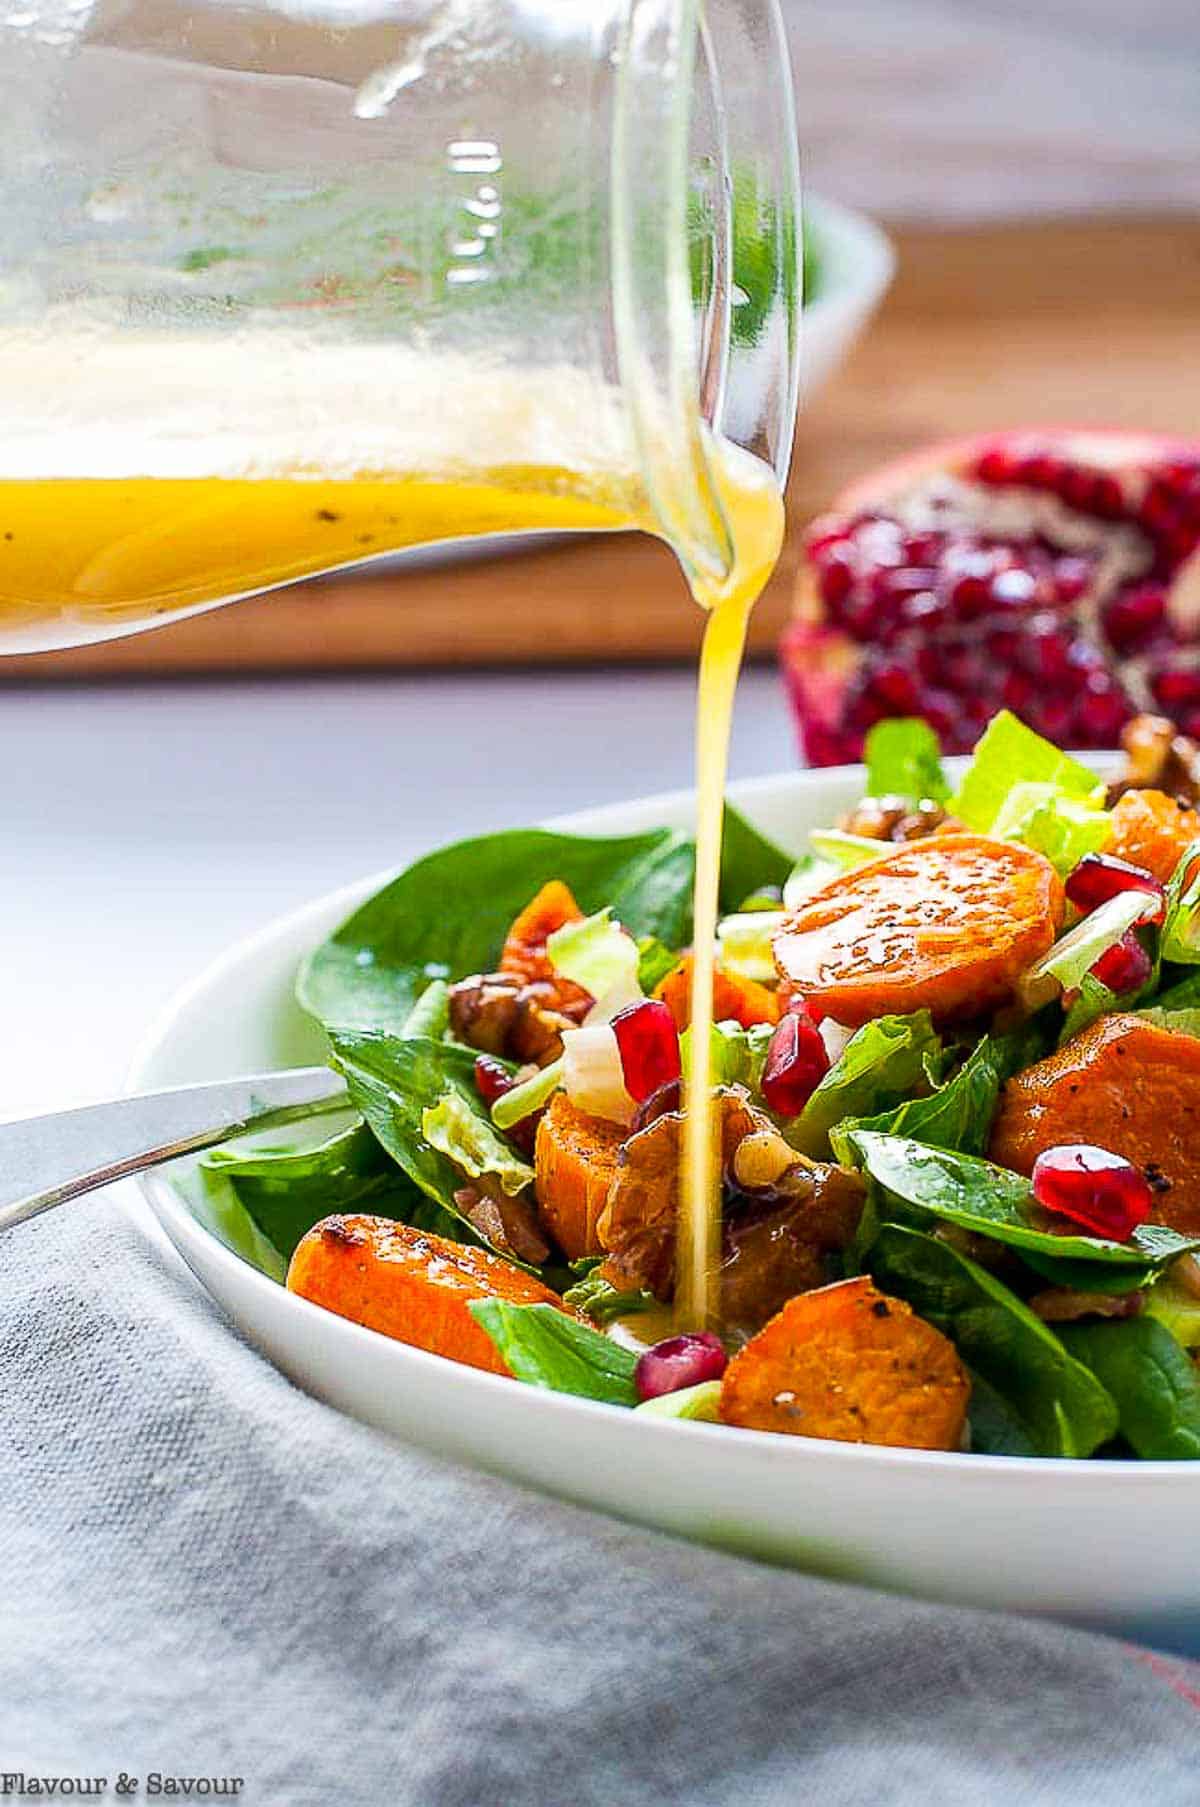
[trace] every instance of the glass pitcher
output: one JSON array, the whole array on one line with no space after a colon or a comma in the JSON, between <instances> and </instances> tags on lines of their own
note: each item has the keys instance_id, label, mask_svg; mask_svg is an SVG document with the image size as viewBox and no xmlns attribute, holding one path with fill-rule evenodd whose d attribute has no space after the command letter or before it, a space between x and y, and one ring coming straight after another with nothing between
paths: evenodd
<instances>
[{"instance_id":1,"label":"glass pitcher","mask_svg":"<svg viewBox=\"0 0 1200 1807\"><path fill-rule=\"evenodd\" d=\"M800 254L795 122L778 0L102 0L0 0L0 651L26 651L99 639L416 544L509 530L644 526L673 544L694 587L715 595L739 559L736 446L784 479L794 421Z\"/></svg>"}]
</instances>

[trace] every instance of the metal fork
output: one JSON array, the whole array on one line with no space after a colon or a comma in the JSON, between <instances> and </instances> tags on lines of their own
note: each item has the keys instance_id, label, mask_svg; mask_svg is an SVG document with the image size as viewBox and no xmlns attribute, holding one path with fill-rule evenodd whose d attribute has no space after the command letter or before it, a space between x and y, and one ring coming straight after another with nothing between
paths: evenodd
<instances>
[{"instance_id":1,"label":"metal fork","mask_svg":"<svg viewBox=\"0 0 1200 1807\"><path fill-rule=\"evenodd\" d=\"M59 1204L143 1170L213 1146L245 1132L285 1124L319 1109L333 1110L346 1101L345 1081L326 1067L314 1067L177 1087L27 1119L0 1123L0 1232Z\"/></svg>"}]
</instances>

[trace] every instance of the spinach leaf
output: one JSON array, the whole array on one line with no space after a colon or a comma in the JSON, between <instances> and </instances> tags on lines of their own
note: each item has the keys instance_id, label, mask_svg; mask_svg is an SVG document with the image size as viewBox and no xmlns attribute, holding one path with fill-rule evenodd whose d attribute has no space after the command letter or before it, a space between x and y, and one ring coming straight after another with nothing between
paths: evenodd
<instances>
[{"instance_id":1,"label":"spinach leaf","mask_svg":"<svg viewBox=\"0 0 1200 1807\"><path fill-rule=\"evenodd\" d=\"M899 1103L917 1088L927 1090L929 1066L940 1058L942 1045L926 1010L909 1015L880 1017L857 1031L811 1095L798 1120L788 1129L788 1138L801 1153L816 1157L829 1153L830 1131L845 1119L879 1112Z\"/></svg>"},{"instance_id":2,"label":"spinach leaf","mask_svg":"<svg viewBox=\"0 0 1200 1807\"><path fill-rule=\"evenodd\" d=\"M547 880L558 877L568 884L585 914L609 904L631 933L680 945L689 934L694 862L694 845L685 835L665 829L626 838L585 838L535 830L515 830L456 843L417 862L360 907L302 966L296 987L300 1003L329 1030L399 1032L430 979L454 980L495 966L511 922Z\"/></svg>"},{"instance_id":3,"label":"spinach leaf","mask_svg":"<svg viewBox=\"0 0 1200 1807\"><path fill-rule=\"evenodd\" d=\"M950 789L941 766L940 745L936 732L924 720L915 718L891 718L875 724L867 734L864 749L866 769L866 795L871 796L897 795L915 806L925 799L941 804L949 797Z\"/></svg>"},{"instance_id":4,"label":"spinach leaf","mask_svg":"<svg viewBox=\"0 0 1200 1807\"><path fill-rule=\"evenodd\" d=\"M864 1130L902 1136L926 1145L980 1155L986 1146L1001 1084L999 1053L991 1038L985 1036L949 1080L926 1097L909 1099L892 1109L866 1118L851 1119L831 1129L830 1138L836 1156L843 1165L854 1165L853 1134Z\"/></svg>"},{"instance_id":5,"label":"spinach leaf","mask_svg":"<svg viewBox=\"0 0 1200 1807\"><path fill-rule=\"evenodd\" d=\"M471 1243L481 1241L453 1197L466 1181L464 1171L440 1148L430 1144L422 1130L425 1111L437 1108L451 1091L480 1122L486 1135L494 1133L473 1085L475 1051L454 1044L424 1039L401 1041L387 1036L349 1033L332 1035L333 1065L345 1076L352 1100L381 1144L415 1184L457 1227L448 1232Z\"/></svg>"},{"instance_id":6,"label":"spinach leaf","mask_svg":"<svg viewBox=\"0 0 1200 1807\"><path fill-rule=\"evenodd\" d=\"M1188 1238L1161 1225L1145 1224L1135 1229L1129 1241L1122 1243L1083 1234L1057 1233L1052 1226L1056 1220L1036 1203L1027 1178L976 1157L926 1146L910 1139L865 1131L852 1132L849 1138L866 1172L885 1192L913 1210L1049 1259L1117 1268L1130 1275L1139 1268L1144 1279L1178 1255L1200 1246L1200 1238Z\"/></svg>"},{"instance_id":7,"label":"spinach leaf","mask_svg":"<svg viewBox=\"0 0 1200 1807\"><path fill-rule=\"evenodd\" d=\"M991 1274L938 1239L898 1225L885 1224L880 1229L871 1252L870 1271L882 1289L908 1301L915 1311L951 1338L969 1369L992 1390L980 1396L977 1418L971 1420L978 1447L1012 1451L1022 1437L1038 1455L1084 1457L1110 1438L1117 1429L1118 1409L1104 1386L1020 1300ZM1003 1403L1002 1415L992 1395Z\"/></svg>"},{"instance_id":8,"label":"spinach leaf","mask_svg":"<svg viewBox=\"0 0 1200 1807\"><path fill-rule=\"evenodd\" d=\"M969 1369L971 1392L968 1415L972 1453L1020 1456L1035 1456L1041 1453L1017 1411L1011 1408L1001 1393L977 1371Z\"/></svg>"},{"instance_id":9,"label":"spinach leaf","mask_svg":"<svg viewBox=\"0 0 1200 1807\"><path fill-rule=\"evenodd\" d=\"M730 804L726 803L724 813L720 887L721 909L727 912L738 910L753 893L768 888L782 888L793 867L794 859L771 842Z\"/></svg>"},{"instance_id":10,"label":"spinach leaf","mask_svg":"<svg viewBox=\"0 0 1200 1807\"><path fill-rule=\"evenodd\" d=\"M633 1407L639 1402L633 1379L637 1355L549 1304L517 1305L507 1301L492 1299L471 1302L471 1313L490 1338L512 1375L529 1384L621 1406Z\"/></svg>"},{"instance_id":11,"label":"spinach leaf","mask_svg":"<svg viewBox=\"0 0 1200 1807\"><path fill-rule=\"evenodd\" d=\"M287 1142L266 1144L249 1137L222 1146L203 1156L200 1165L204 1174L229 1184L250 1219L286 1263L312 1224L333 1213L363 1212L402 1219L423 1197L404 1172L390 1160L361 1118L332 1132L317 1118L314 1125L325 1132L318 1141L299 1124Z\"/></svg>"},{"instance_id":12,"label":"spinach leaf","mask_svg":"<svg viewBox=\"0 0 1200 1807\"><path fill-rule=\"evenodd\" d=\"M1062 1326L1061 1339L1068 1352L1092 1371L1117 1403L1121 1434L1142 1459L1186 1460L1200 1458L1200 1377L1191 1359L1168 1329L1151 1317L1142 1316L1119 1321L1100 1321Z\"/></svg>"}]
</instances>

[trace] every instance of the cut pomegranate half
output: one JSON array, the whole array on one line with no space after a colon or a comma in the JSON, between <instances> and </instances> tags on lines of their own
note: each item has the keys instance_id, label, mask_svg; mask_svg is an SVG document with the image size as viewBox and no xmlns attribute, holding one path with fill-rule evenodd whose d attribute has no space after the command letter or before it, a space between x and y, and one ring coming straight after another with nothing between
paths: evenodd
<instances>
[{"instance_id":1,"label":"cut pomegranate half","mask_svg":"<svg viewBox=\"0 0 1200 1807\"><path fill-rule=\"evenodd\" d=\"M991 716L1004 706L1063 746L1112 747L1135 710L1165 710L1191 735L1200 727L1200 444L1124 433L1026 430L937 446L881 470L853 485L808 533L793 618L780 651L806 757L814 765L857 760L868 728L884 717L917 713L931 722L948 751L968 751Z\"/></svg>"}]
</instances>

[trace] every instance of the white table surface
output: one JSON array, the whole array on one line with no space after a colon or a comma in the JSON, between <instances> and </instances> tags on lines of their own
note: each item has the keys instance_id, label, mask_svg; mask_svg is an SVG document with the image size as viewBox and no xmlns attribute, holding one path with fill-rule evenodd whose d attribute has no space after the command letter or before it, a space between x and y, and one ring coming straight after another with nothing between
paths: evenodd
<instances>
[{"instance_id":1,"label":"white table surface","mask_svg":"<svg viewBox=\"0 0 1200 1807\"><path fill-rule=\"evenodd\" d=\"M172 993L225 946L309 898L452 838L691 782L693 677L683 670L579 673L468 674L295 681L13 688L0 696L0 1119L115 1095L136 1046ZM766 668L744 675L731 764L735 777L789 767L797 757L779 679Z\"/></svg>"}]
</instances>

